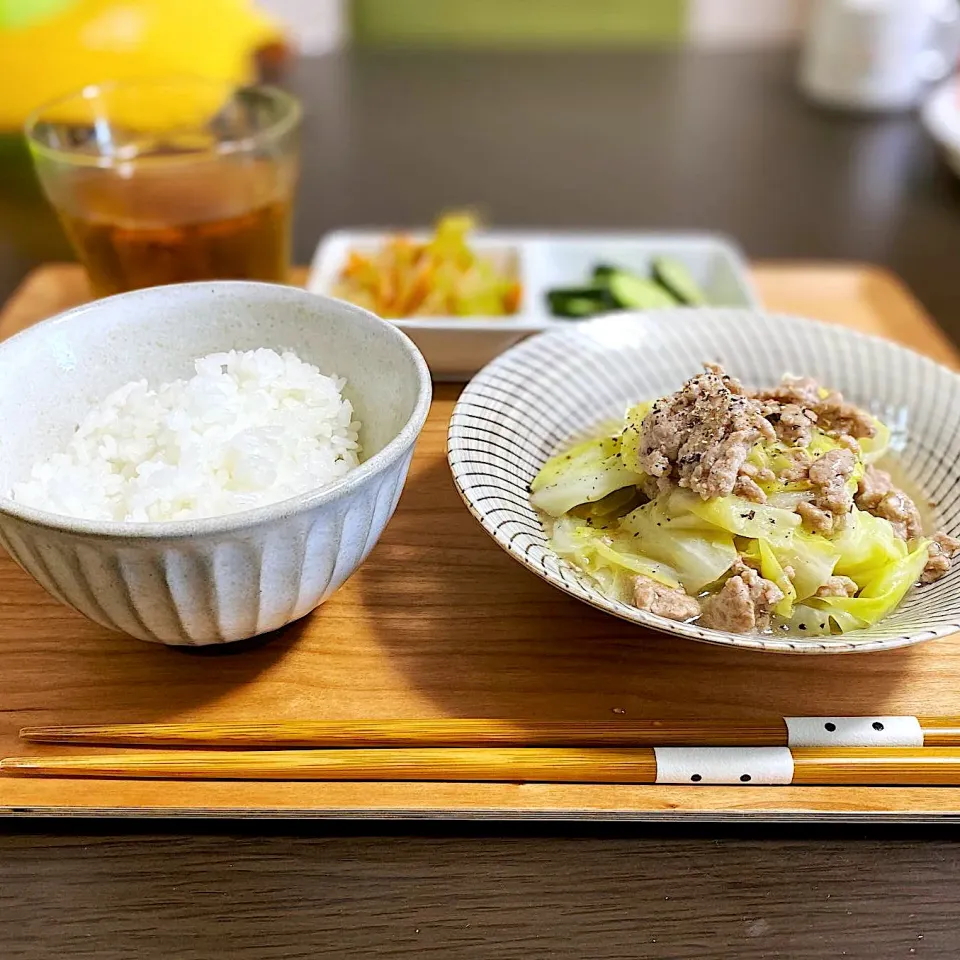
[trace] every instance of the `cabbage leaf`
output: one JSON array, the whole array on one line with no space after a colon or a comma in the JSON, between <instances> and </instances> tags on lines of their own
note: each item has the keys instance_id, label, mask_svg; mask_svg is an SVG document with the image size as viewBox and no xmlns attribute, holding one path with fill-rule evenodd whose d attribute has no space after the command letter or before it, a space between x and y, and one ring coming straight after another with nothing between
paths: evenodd
<instances>
[{"instance_id":1,"label":"cabbage leaf","mask_svg":"<svg viewBox=\"0 0 960 960\"><path fill-rule=\"evenodd\" d=\"M813 636L826 636L861 629L867 625L854 615L841 610L824 609L805 604L796 604L790 618L783 621L792 630L802 635Z\"/></svg>"},{"instance_id":2,"label":"cabbage leaf","mask_svg":"<svg viewBox=\"0 0 960 960\"><path fill-rule=\"evenodd\" d=\"M531 485L531 505L552 516L558 517L580 504L599 501L615 491L642 483L643 477L624 465L620 454L620 441L618 437L605 436L578 444L565 452L551 458L545 463Z\"/></svg>"},{"instance_id":3,"label":"cabbage leaf","mask_svg":"<svg viewBox=\"0 0 960 960\"><path fill-rule=\"evenodd\" d=\"M657 500L637 508L620 520L620 529L635 535L644 554L673 568L688 593L694 595L723 576L737 559L737 550L731 533L711 528L707 525L691 526L690 521L696 522L695 518L671 518Z\"/></svg>"},{"instance_id":4,"label":"cabbage leaf","mask_svg":"<svg viewBox=\"0 0 960 960\"><path fill-rule=\"evenodd\" d=\"M929 540L921 538L911 542L909 553L897 562L888 565L862 588L856 597L834 597L816 598L810 601L812 606L832 612L842 612L854 616L865 626L871 626L885 617L897 607L910 587L919 580L928 559Z\"/></svg>"},{"instance_id":5,"label":"cabbage leaf","mask_svg":"<svg viewBox=\"0 0 960 960\"><path fill-rule=\"evenodd\" d=\"M766 540L760 539L756 541L758 545L760 558L760 573L766 579L775 583L784 594L783 599L774 606L774 613L781 617L788 618L792 615L793 607L797 597L797 591L776 554Z\"/></svg>"},{"instance_id":6,"label":"cabbage leaf","mask_svg":"<svg viewBox=\"0 0 960 960\"><path fill-rule=\"evenodd\" d=\"M891 432L888 426L877 418L873 418L876 432L873 438L863 438L859 440L862 453L862 459L865 464L873 464L887 453L891 442Z\"/></svg>"},{"instance_id":7,"label":"cabbage leaf","mask_svg":"<svg viewBox=\"0 0 960 960\"><path fill-rule=\"evenodd\" d=\"M832 541L834 548L840 552L835 569L836 574L847 576L863 586L886 568L904 558L909 552L907 544L897 536L891 522L855 508L851 513L846 527Z\"/></svg>"},{"instance_id":8,"label":"cabbage leaf","mask_svg":"<svg viewBox=\"0 0 960 960\"><path fill-rule=\"evenodd\" d=\"M643 472L640 463L640 428L643 421L652 408L655 401L640 402L627 410L621 437L621 445L622 459L627 467L639 473Z\"/></svg>"},{"instance_id":9,"label":"cabbage leaf","mask_svg":"<svg viewBox=\"0 0 960 960\"><path fill-rule=\"evenodd\" d=\"M833 573L840 553L826 537L797 530L787 542L780 544L770 544L781 565L793 567L794 573L793 582L797 598L800 602L813 595Z\"/></svg>"},{"instance_id":10,"label":"cabbage leaf","mask_svg":"<svg viewBox=\"0 0 960 960\"><path fill-rule=\"evenodd\" d=\"M677 572L667 565L642 554L637 539L611 530L593 528L569 518L563 518L554 525L551 543L558 555L570 561L594 577L612 596L631 603L633 590L633 579L638 575L643 575L667 587L677 588L682 585Z\"/></svg>"},{"instance_id":11,"label":"cabbage leaf","mask_svg":"<svg viewBox=\"0 0 960 960\"><path fill-rule=\"evenodd\" d=\"M757 504L738 496L717 497L705 501L695 494L683 490L671 494L669 508L672 514L691 513L707 523L727 531L732 534L753 539L765 539L775 543L782 543L789 540L794 530L803 522L798 514L766 504Z\"/></svg>"},{"instance_id":12,"label":"cabbage leaf","mask_svg":"<svg viewBox=\"0 0 960 960\"><path fill-rule=\"evenodd\" d=\"M637 506L640 501L640 492L633 486L620 489L595 502L582 504L572 509L569 513L584 520L599 521L601 524L617 518Z\"/></svg>"}]
</instances>

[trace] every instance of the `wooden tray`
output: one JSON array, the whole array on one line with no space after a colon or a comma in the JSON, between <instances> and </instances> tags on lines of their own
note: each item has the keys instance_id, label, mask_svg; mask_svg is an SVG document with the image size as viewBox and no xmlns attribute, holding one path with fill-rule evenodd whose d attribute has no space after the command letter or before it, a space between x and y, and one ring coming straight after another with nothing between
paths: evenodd
<instances>
[{"instance_id":1,"label":"wooden tray","mask_svg":"<svg viewBox=\"0 0 960 960\"><path fill-rule=\"evenodd\" d=\"M266 640L212 652L167 649L111 633L61 606L5 557L0 558L0 756L17 752L16 730L26 724L175 720L472 716L574 720L685 716L766 719L787 715L858 714L960 715L960 643L956 637L888 653L822 658L747 653L651 634L578 604L524 570L493 543L464 509L452 485L444 455L446 427L459 387L440 385L398 511L369 560L333 599L308 618ZM960 816L960 789L361 783L273 783L41 780L0 778L0 812L7 814L416 817L634 819L925 819ZM955 366L959 356L904 287L887 273L857 265L769 265L755 270L760 293L770 308L806 314L898 340ZM79 267L54 264L31 274L0 316L0 338L87 297Z\"/></svg>"}]
</instances>

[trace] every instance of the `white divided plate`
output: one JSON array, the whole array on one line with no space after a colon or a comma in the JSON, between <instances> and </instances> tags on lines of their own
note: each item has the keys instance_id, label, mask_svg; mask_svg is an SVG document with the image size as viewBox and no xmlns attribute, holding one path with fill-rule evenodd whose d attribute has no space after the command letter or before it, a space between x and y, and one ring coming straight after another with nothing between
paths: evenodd
<instances>
[{"instance_id":1,"label":"white divided plate","mask_svg":"<svg viewBox=\"0 0 960 960\"><path fill-rule=\"evenodd\" d=\"M894 613L872 628L828 639L791 634L738 635L667 620L604 596L590 579L558 557L549 546L539 517L529 503L529 485L544 462L575 439L587 436L640 400L673 392L706 361L718 361L749 386L772 385L786 372L815 376L890 424L899 468L930 500L934 527L956 536L960 531L960 377L926 358L883 340L808 320L743 310L675 309L603 318L539 336L514 347L482 370L466 387L454 410L448 433L448 458L457 488L472 513L505 551L554 586L594 606L637 624L691 639L761 651L816 654L883 650L960 632L960 565L938 583L912 591Z\"/></svg>"},{"instance_id":2,"label":"white divided plate","mask_svg":"<svg viewBox=\"0 0 960 960\"><path fill-rule=\"evenodd\" d=\"M465 380L509 347L533 333L584 322L551 317L545 299L547 290L585 284L595 264L610 263L642 274L648 271L652 259L661 254L685 263L713 306L758 308L759 304L745 261L736 246L723 237L692 233L638 233L548 232L519 230L475 233L470 246L515 270L524 288L519 313L510 317L443 317L406 319L392 321L412 338L425 357L435 380ZM311 266L307 287L312 292L330 295L350 251L373 252L397 231L373 230L345 230L328 234L320 243ZM408 235L419 240L429 237L428 231L410 231Z\"/></svg>"}]
</instances>

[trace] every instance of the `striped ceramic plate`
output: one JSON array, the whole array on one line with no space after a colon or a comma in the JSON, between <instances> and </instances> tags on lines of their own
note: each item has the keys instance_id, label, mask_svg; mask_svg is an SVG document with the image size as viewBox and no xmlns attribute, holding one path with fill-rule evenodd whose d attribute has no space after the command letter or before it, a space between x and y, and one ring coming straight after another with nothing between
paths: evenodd
<instances>
[{"instance_id":1,"label":"striped ceramic plate","mask_svg":"<svg viewBox=\"0 0 960 960\"><path fill-rule=\"evenodd\" d=\"M875 627L833 639L807 638L791 634L741 636L667 620L605 597L588 578L550 551L540 520L528 501L528 486L545 460L572 441L589 435L602 423L621 417L628 404L674 391L706 361L717 361L750 386L771 385L786 372L815 376L883 419L892 429L900 470L930 498L935 526L956 536L960 530L960 377L929 360L888 342L807 320L748 311L703 309L659 311L582 323L527 340L488 364L468 385L456 406L449 428L448 455L455 482L468 508L500 545L524 565L563 591L633 623L697 640L758 650L791 653L833 653L890 649L960 631L960 568L936 584L911 592L898 610Z\"/></svg>"}]
</instances>

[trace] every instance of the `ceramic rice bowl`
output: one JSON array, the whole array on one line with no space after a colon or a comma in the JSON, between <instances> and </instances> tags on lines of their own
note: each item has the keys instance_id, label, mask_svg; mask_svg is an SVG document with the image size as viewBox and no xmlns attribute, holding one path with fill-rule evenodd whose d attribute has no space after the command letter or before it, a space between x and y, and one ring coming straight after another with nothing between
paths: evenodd
<instances>
[{"instance_id":1,"label":"ceramic rice bowl","mask_svg":"<svg viewBox=\"0 0 960 960\"><path fill-rule=\"evenodd\" d=\"M156 287L92 302L37 325L0 344L0 545L54 597L106 627L146 640L177 645L202 645L228 642L272 631L307 614L331 595L367 557L393 512L403 487L415 442L430 408L431 384L426 364L411 341L395 327L354 306L290 287L249 282L210 282ZM274 504L221 517L151 523L129 523L71 519L28 507L4 496L13 483L28 478L32 465L62 448L86 410L126 382L146 377L152 385L192 375L192 360L214 352L260 348L290 349L325 373L347 378L344 392L361 422L362 464L332 484Z\"/></svg>"}]
</instances>

